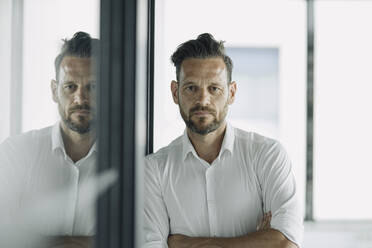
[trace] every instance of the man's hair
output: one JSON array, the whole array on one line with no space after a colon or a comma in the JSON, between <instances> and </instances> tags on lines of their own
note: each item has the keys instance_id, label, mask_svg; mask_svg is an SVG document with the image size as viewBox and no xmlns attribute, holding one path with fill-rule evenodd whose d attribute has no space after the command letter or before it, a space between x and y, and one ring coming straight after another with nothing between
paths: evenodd
<instances>
[{"instance_id":1,"label":"man's hair","mask_svg":"<svg viewBox=\"0 0 372 248\"><path fill-rule=\"evenodd\" d=\"M232 72L233 64L231 58L225 54L224 41L216 41L212 35L208 33L203 33L198 36L196 40L190 40L180 45L170 58L176 68L177 81L179 81L179 77L182 63L185 59L190 58L200 58L204 59L209 58L218 57L222 58L226 66L227 71L228 83L230 83L232 79Z\"/></svg>"},{"instance_id":2,"label":"man's hair","mask_svg":"<svg viewBox=\"0 0 372 248\"><path fill-rule=\"evenodd\" d=\"M60 66L62 61L65 56L72 56L84 58L97 57L99 46L100 41L91 37L88 33L82 32L81 31L75 33L72 39L68 40L69 39L63 39L64 43L59 54L55 59L55 63L56 81L58 82L59 78Z\"/></svg>"}]
</instances>

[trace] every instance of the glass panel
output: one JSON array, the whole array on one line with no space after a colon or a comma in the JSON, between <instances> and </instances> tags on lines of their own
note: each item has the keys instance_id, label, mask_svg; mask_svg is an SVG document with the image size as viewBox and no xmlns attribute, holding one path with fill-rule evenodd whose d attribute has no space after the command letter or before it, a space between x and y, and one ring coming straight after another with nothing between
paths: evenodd
<instances>
[{"instance_id":1,"label":"glass panel","mask_svg":"<svg viewBox=\"0 0 372 248\"><path fill-rule=\"evenodd\" d=\"M96 82L97 42L93 44L91 54L87 50L81 51L77 47L86 47L87 43L81 41L88 39L86 35L80 36L78 44L63 57L58 67L60 76L56 77L55 59L62 51L63 39L71 40L77 31L87 32L92 38L99 38L99 20L100 0L75 1L71 0L5 0L0 2L1 29L5 37L0 44L1 57L0 62L1 71L0 110L3 116L0 126L0 209L2 215L0 223L0 239L3 247L43 247L47 241L48 247L71 244L75 242L70 236L76 236L79 244L92 244L95 231L95 206L96 188L101 189L105 188L115 180L115 174L103 174L96 185L96 145L95 124L96 110L95 106L96 94L95 88Z\"/></svg>"},{"instance_id":2,"label":"glass panel","mask_svg":"<svg viewBox=\"0 0 372 248\"><path fill-rule=\"evenodd\" d=\"M80 1L66 0L24 0L24 23L23 46L23 94L22 131L26 131L43 127L54 123L59 119L59 115L55 105L51 100L50 80L55 77L54 60L61 48L62 44L62 39L71 38L74 33L78 31L83 31L88 33L93 37L99 37L99 0L84 0Z\"/></svg>"},{"instance_id":3,"label":"glass panel","mask_svg":"<svg viewBox=\"0 0 372 248\"><path fill-rule=\"evenodd\" d=\"M0 30L2 31L3 37L0 41L0 83L0 111L1 115L0 128L0 144L10 133L10 109L11 75L11 29L11 5L12 7L11 0L4 0L0 2Z\"/></svg>"},{"instance_id":4,"label":"glass panel","mask_svg":"<svg viewBox=\"0 0 372 248\"><path fill-rule=\"evenodd\" d=\"M212 34L217 40L226 40L227 53L231 55L234 64L233 79L237 81L237 91L236 102L231 106L228 120L236 127L249 131L255 131L278 140L284 145L292 160L300 196L305 202L305 129L306 107L306 1L252 1L238 0L231 4L218 4L213 0L192 0L188 1L176 0L156 1L155 60L155 82L154 93L155 97L154 118L154 151L167 145L184 131L185 125L179 113L178 106L173 103L170 88L170 82L175 79L175 70L169 59L171 55L181 43L191 39L195 39L199 34L207 32Z\"/></svg>"},{"instance_id":5,"label":"glass panel","mask_svg":"<svg viewBox=\"0 0 372 248\"><path fill-rule=\"evenodd\" d=\"M372 99L369 94L372 90L371 60L372 54L372 31L370 27L372 20L372 1L315 1L315 85L314 160L314 217L319 220L340 219L359 219L363 220L372 218L372 200L369 196L372 185L370 178L372 171L372 159L370 155L370 147L372 119L371 113Z\"/></svg>"},{"instance_id":6,"label":"glass panel","mask_svg":"<svg viewBox=\"0 0 372 248\"><path fill-rule=\"evenodd\" d=\"M279 75L279 48L263 48L227 47L226 52L234 62L234 80L239 82L239 89L236 94L236 99L231 108L230 117L230 121L244 130L249 130L260 133L260 134L278 139L279 137L279 98L280 94Z\"/></svg>"}]
</instances>

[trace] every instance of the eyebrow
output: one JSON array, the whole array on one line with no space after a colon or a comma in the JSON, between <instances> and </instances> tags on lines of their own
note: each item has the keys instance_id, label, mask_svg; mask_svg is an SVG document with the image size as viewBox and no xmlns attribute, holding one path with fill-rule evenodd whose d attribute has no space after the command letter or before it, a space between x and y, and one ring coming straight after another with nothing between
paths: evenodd
<instances>
[{"instance_id":1,"label":"eyebrow","mask_svg":"<svg viewBox=\"0 0 372 248\"><path fill-rule=\"evenodd\" d=\"M77 84L75 81L69 80L67 81L62 82L62 84ZM91 80L87 82L90 84L98 83L97 82L97 80Z\"/></svg>"},{"instance_id":2,"label":"eyebrow","mask_svg":"<svg viewBox=\"0 0 372 248\"><path fill-rule=\"evenodd\" d=\"M211 81L210 86L216 86L220 87L224 85L225 84L214 82L212 82ZM184 87L188 86L192 84L197 84L193 81L191 81L183 83L182 87Z\"/></svg>"},{"instance_id":3,"label":"eyebrow","mask_svg":"<svg viewBox=\"0 0 372 248\"><path fill-rule=\"evenodd\" d=\"M212 82L211 85L214 86L222 86L225 84Z\"/></svg>"},{"instance_id":4,"label":"eyebrow","mask_svg":"<svg viewBox=\"0 0 372 248\"><path fill-rule=\"evenodd\" d=\"M191 84L195 84L195 82L191 81L187 81L189 82L185 82L182 86L182 87L187 86Z\"/></svg>"}]
</instances>

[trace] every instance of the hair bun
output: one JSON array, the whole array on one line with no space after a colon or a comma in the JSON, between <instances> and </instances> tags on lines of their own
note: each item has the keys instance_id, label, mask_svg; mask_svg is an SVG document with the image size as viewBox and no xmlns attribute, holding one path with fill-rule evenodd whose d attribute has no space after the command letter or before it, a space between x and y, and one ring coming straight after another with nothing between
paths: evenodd
<instances>
[{"instance_id":1,"label":"hair bun","mask_svg":"<svg viewBox=\"0 0 372 248\"><path fill-rule=\"evenodd\" d=\"M73 39L79 39L77 40L84 39L91 39L91 37L88 33L80 31L78 32L77 32L73 35Z\"/></svg>"},{"instance_id":2,"label":"hair bun","mask_svg":"<svg viewBox=\"0 0 372 248\"><path fill-rule=\"evenodd\" d=\"M202 39L202 40L206 39L207 40L214 40L213 34L212 36L210 33L202 33L204 34L200 34L197 38L198 40Z\"/></svg>"}]
</instances>

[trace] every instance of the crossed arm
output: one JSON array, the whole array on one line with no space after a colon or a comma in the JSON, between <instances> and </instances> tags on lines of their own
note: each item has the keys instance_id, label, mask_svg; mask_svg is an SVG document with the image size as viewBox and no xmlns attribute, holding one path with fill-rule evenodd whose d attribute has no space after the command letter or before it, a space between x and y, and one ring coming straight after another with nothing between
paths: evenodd
<instances>
[{"instance_id":1,"label":"crossed arm","mask_svg":"<svg viewBox=\"0 0 372 248\"><path fill-rule=\"evenodd\" d=\"M93 247L93 244L94 236L50 236L45 238L45 240L43 248L89 248Z\"/></svg>"},{"instance_id":2,"label":"crossed arm","mask_svg":"<svg viewBox=\"0 0 372 248\"><path fill-rule=\"evenodd\" d=\"M264 215L262 222L267 224L265 224L255 232L248 233L239 237L230 237L226 238L218 237L191 237L175 233L171 236L169 212L163 197L162 183L166 174L159 170L156 159L149 157L147 161L145 186L147 196L145 202L145 213L146 243L144 247L148 248L159 247L182 248L184 247L199 248L237 248L241 247L252 248L296 248L301 242L303 230L302 219L302 215L297 197L295 181L288 156L280 145L275 143L268 144L264 151L259 153L256 160L260 165L255 172L261 188L263 208L263 211L273 211L274 214L271 222L271 215Z\"/></svg>"},{"instance_id":3,"label":"crossed arm","mask_svg":"<svg viewBox=\"0 0 372 248\"><path fill-rule=\"evenodd\" d=\"M254 232L240 237L228 238L194 238L179 234L173 235L168 236L168 244L169 248L241 248L262 248L266 247L275 248L298 248L295 244L287 239L282 233L276 230L270 228L271 212L265 214L263 218L260 222L257 228L257 232Z\"/></svg>"}]
</instances>

